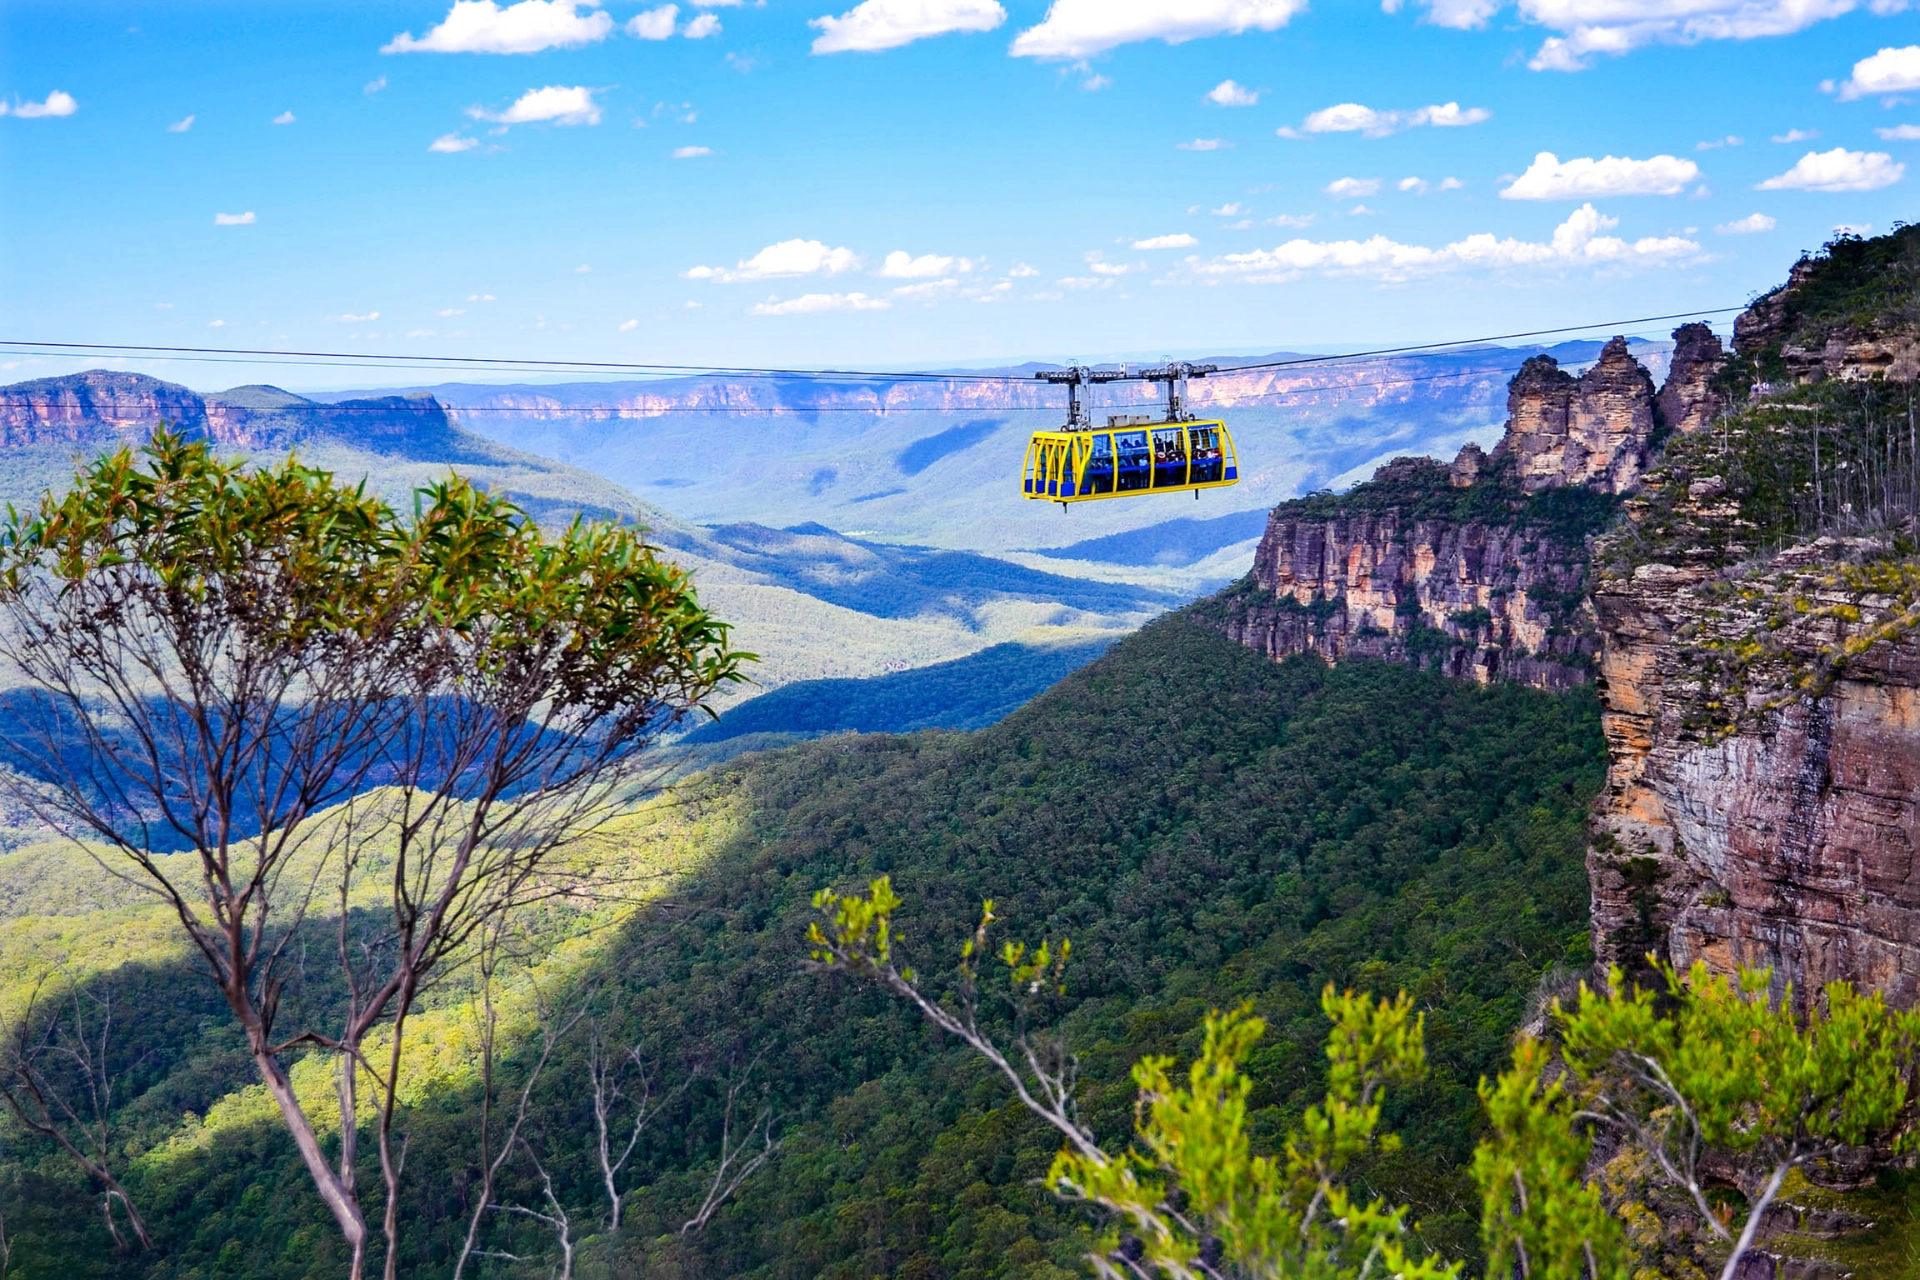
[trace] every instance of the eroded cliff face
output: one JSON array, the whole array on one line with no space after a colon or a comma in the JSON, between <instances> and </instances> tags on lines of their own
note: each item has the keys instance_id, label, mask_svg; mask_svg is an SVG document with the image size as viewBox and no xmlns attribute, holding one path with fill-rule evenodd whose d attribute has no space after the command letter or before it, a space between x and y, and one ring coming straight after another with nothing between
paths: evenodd
<instances>
[{"instance_id":1,"label":"eroded cliff face","mask_svg":"<svg viewBox=\"0 0 1920 1280\"><path fill-rule=\"evenodd\" d=\"M1916 243L1853 242L1797 265L1787 285L1761 298L1736 324L1735 357L1753 374L1759 397L1706 432L1675 437L1614 530L1598 543L1591 599L1600 637L1598 682L1610 752L1608 784L1596 804L1589 855L1595 947L1600 961L1637 971L1650 952L1683 968L1698 960L1720 974L1765 967L1804 1000L1838 979L1879 990L1904 1007L1920 1002L1920 564L1914 554L1920 474L1907 431L1887 431L1866 395L1833 396L1814 384L1834 379L1910 379L1920 371L1902 266L1920 249ZM1862 467L1879 469L1877 482L1843 490L1873 501L1812 503L1819 485L1849 484ZM1681 396L1679 431L1688 433L1699 399ZM1905 395L1882 388L1894 410Z\"/></svg>"},{"instance_id":2,"label":"eroded cliff face","mask_svg":"<svg viewBox=\"0 0 1920 1280\"><path fill-rule=\"evenodd\" d=\"M1602 636L1599 682L1611 759L1607 786L1596 806L1589 860L1596 950L1600 961L1638 970L1651 951L1684 968L1699 959L1720 974L1764 966L1803 996L1841 979L1873 987L1908 1006L1920 995L1920 645L1892 642L1870 648L1817 696L1796 696L1776 680L1740 687L1714 658L1714 645L1733 646L1770 621L1761 611L1727 606L1722 573L1682 557L1599 579L1592 598ZM1858 592L1835 588L1822 571L1837 557L1876 550L1827 539L1791 549L1748 571L1750 579L1808 605L1803 620L1773 631L1773 643L1809 667L1844 640L1840 618L1859 605ZM1725 518L1708 493L1699 503L1704 519ZM1729 712L1745 713L1738 728L1728 729Z\"/></svg>"},{"instance_id":3,"label":"eroded cliff face","mask_svg":"<svg viewBox=\"0 0 1920 1280\"><path fill-rule=\"evenodd\" d=\"M96 370L66 377L35 380L0 388L0 448L39 445L104 446L144 438L162 421L192 432L206 427L206 410L202 399L187 388L141 375Z\"/></svg>"},{"instance_id":4,"label":"eroded cliff face","mask_svg":"<svg viewBox=\"0 0 1920 1280\"><path fill-rule=\"evenodd\" d=\"M1556 689L1587 680L1595 644L1591 627L1581 608L1587 557L1584 538L1560 536L1535 524L1416 515L1410 504L1323 518L1294 517L1277 510L1262 541L1247 588L1222 623L1229 638L1276 658L1310 651L1335 662L1354 655L1409 661L1484 682L1501 677ZM1376 480L1423 478L1431 485L1447 484L1447 471L1426 459L1403 459Z\"/></svg>"},{"instance_id":5,"label":"eroded cliff face","mask_svg":"<svg viewBox=\"0 0 1920 1280\"><path fill-rule=\"evenodd\" d=\"M1589 370L1575 378L1546 355L1529 360L1509 384L1507 432L1490 456L1469 444L1448 468L1426 459L1398 459L1346 495L1304 499L1275 508L1248 579L1212 607L1211 614L1230 638L1277 658L1310 651L1335 662L1354 655L1407 661L1482 681L1506 678L1549 689L1588 681L1599 641L1585 600L1590 539L1613 514L1616 499L1636 485L1657 432L1656 391L1647 372L1616 337ZM1676 404L1692 403L1710 358L1700 351L1667 386Z\"/></svg>"},{"instance_id":6,"label":"eroded cliff face","mask_svg":"<svg viewBox=\"0 0 1920 1280\"><path fill-rule=\"evenodd\" d=\"M204 398L185 387L143 375L97 370L0 387L0 448L36 445L103 448L142 441L163 424L190 435L203 435L226 448L283 450L305 441L332 436L375 451L422 450L434 456L452 456L454 428L442 406L430 396L395 396L321 403L268 385L242 387Z\"/></svg>"},{"instance_id":7,"label":"eroded cliff face","mask_svg":"<svg viewBox=\"0 0 1920 1280\"><path fill-rule=\"evenodd\" d=\"M1614 495L1632 490L1645 464L1654 429L1655 390L1649 373L1629 352L1624 338L1615 337L1604 347L1599 359L1578 379L1564 372L1550 355L1530 358L1510 383L1507 430L1493 457L1511 457L1516 481L1527 492L1576 484Z\"/></svg>"}]
</instances>

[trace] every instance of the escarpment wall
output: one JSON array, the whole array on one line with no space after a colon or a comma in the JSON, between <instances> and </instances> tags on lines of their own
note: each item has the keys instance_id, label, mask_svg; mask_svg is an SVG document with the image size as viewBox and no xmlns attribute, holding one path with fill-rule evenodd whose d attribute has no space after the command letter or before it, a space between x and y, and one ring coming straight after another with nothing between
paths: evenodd
<instances>
[{"instance_id":1,"label":"escarpment wall","mask_svg":"<svg viewBox=\"0 0 1920 1280\"><path fill-rule=\"evenodd\" d=\"M1354 655L1408 661L1477 680L1510 679L1549 689L1588 681L1599 640L1586 605L1590 537L1612 512L1608 501L1634 489L1661 425L1659 396L1697 417L1720 352L1691 334L1662 393L1619 337L1608 343L1594 365L1576 378L1546 355L1529 360L1509 385L1507 431L1490 456L1469 444L1449 468L1425 459L1397 459L1345 496L1284 503L1271 514L1249 578L1205 611L1235 641L1275 657L1314 652L1334 662Z\"/></svg>"},{"instance_id":2,"label":"escarpment wall","mask_svg":"<svg viewBox=\"0 0 1920 1280\"><path fill-rule=\"evenodd\" d=\"M1818 696L1794 696L1777 686L1742 688L1702 654L1705 643L1741 639L1766 620L1726 607L1711 572L1685 564L1651 563L1597 584L1592 599L1601 635L1600 685L1611 763L1606 787L1596 805L1589 857L1595 947L1601 962L1636 969L1650 950L1684 967L1699 959L1719 973L1764 966L1803 995L1840 978L1875 988L1908 1006L1920 996L1920 645L1889 642L1866 651ZM1806 584L1798 570L1843 549L1816 545L1791 550L1764 567L1760 577L1781 594L1802 592L1814 619L1773 634L1808 665L1841 637L1817 616L1823 606L1849 604L1849 595ZM1749 713L1729 730L1729 712Z\"/></svg>"}]
</instances>

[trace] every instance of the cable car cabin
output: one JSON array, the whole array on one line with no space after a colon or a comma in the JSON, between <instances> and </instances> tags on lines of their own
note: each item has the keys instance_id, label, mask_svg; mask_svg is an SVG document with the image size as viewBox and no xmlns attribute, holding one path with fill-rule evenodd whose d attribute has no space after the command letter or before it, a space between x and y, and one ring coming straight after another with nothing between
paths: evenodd
<instances>
[{"instance_id":1,"label":"cable car cabin","mask_svg":"<svg viewBox=\"0 0 1920 1280\"><path fill-rule=\"evenodd\" d=\"M1221 421L1157 421L1148 415L1114 415L1104 426L1033 433L1025 460L1024 496L1061 503L1186 491L1223 487L1238 483L1237 459L1230 435Z\"/></svg>"}]
</instances>

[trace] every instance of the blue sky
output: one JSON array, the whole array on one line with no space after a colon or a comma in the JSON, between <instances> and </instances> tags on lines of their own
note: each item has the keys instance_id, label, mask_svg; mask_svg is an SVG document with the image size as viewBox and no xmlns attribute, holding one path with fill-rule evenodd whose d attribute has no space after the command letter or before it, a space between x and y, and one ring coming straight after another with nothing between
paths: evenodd
<instances>
[{"instance_id":1,"label":"blue sky","mask_svg":"<svg viewBox=\"0 0 1920 1280\"><path fill-rule=\"evenodd\" d=\"M0 328L5 338L684 362L876 365L1412 342L1743 303L1841 225L1883 229L1912 215L1920 166L1920 21L1895 0L1398 0L1385 6L1273 0L766 0L766 4L500 3L44 3L9 0L0 15ZM141 365L202 388L268 377L296 386L383 380L380 374ZM79 366L11 357L16 379Z\"/></svg>"}]
</instances>

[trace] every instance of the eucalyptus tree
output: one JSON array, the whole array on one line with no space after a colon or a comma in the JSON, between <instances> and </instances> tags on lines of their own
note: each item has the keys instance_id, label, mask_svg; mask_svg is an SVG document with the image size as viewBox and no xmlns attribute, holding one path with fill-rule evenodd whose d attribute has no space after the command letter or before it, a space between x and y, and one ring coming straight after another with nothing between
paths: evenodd
<instances>
[{"instance_id":1,"label":"eucalyptus tree","mask_svg":"<svg viewBox=\"0 0 1920 1280\"><path fill-rule=\"evenodd\" d=\"M243 1029L249 1055L361 1275L370 1234L359 1178L361 1130L371 1130L384 1189L385 1274L397 1268L402 1147L395 1135L408 1018L425 988L485 923L521 903L571 888L559 850L612 814L651 738L738 675L743 660L682 571L660 559L635 527L581 522L552 537L511 504L456 477L418 492L410 519L368 492L292 459L256 469L163 429L140 451L125 449L83 467L69 490L9 519L0 536L0 652L18 682L4 731L15 791L41 819L84 842L106 868L160 897ZM290 985L299 967L331 996L291 1016ZM333 1058L330 1085L295 1080L296 1059L316 1052ZM324 1111L335 1111L339 1149L328 1155ZM330 939L324 949L306 945L320 927Z\"/></svg>"}]
</instances>

